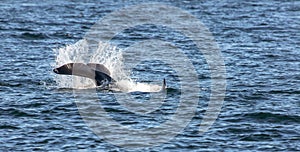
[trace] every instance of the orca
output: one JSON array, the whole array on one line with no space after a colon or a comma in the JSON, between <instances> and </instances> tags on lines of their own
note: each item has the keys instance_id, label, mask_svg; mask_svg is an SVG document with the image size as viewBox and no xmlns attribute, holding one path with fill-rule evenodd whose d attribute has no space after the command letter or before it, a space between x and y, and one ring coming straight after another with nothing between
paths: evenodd
<instances>
[{"instance_id":1,"label":"orca","mask_svg":"<svg viewBox=\"0 0 300 152\"><path fill-rule=\"evenodd\" d=\"M95 83L97 87L103 88L107 88L110 85L115 83L116 81L109 75L111 74L109 70L102 64L94 63L86 63L88 64L80 63L68 63L56 68L54 68L53 71L54 73L64 75L72 75L89 78L93 80L94 80ZM160 91L165 91L167 87L165 78L163 80L162 87Z\"/></svg>"},{"instance_id":2,"label":"orca","mask_svg":"<svg viewBox=\"0 0 300 152\"><path fill-rule=\"evenodd\" d=\"M57 74L68 75L72 75L84 77L94 80L97 86L106 86L116 81L110 76L110 72L104 65L95 63L90 63L86 64L82 63L67 63L57 68L53 69L53 72Z\"/></svg>"}]
</instances>

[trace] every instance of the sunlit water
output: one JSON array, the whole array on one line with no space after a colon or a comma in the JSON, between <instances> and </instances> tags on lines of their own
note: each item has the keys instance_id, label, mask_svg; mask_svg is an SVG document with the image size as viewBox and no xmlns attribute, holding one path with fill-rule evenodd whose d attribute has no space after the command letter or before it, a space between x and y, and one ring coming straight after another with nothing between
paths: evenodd
<instances>
[{"instance_id":1,"label":"sunlit water","mask_svg":"<svg viewBox=\"0 0 300 152\"><path fill-rule=\"evenodd\" d=\"M0 70L0 138L0 151L32 150L53 151L89 150L96 151L122 151L126 150L109 143L102 137L95 134L82 119L76 104L76 100L93 101L96 94L101 100L101 106L109 113L111 117L122 125L139 129L143 129L156 126L168 120L176 112L181 94L179 77L180 71L175 71L168 65L156 60L142 62L131 71L127 71L125 58L130 60L123 51L138 41L155 38L170 42L181 48L190 59L197 71L200 87L198 106L194 117L189 124L180 134L170 141L159 146L144 149L144 151L293 151L300 151L300 113L299 90L300 79L299 16L300 4L296 1L249 2L237 1L182 1L175 2L165 1L165 3L184 9L197 17L209 28L218 43L226 64L227 78L227 84L226 97L220 115L208 132L201 134L197 132L209 100L210 90L210 72L205 59L192 42L172 29L150 25L140 26L126 30L114 37L111 44L100 43L98 48L115 53L112 55L100 50L89 57L85 55L79 55L85 48L84 36L91 26L103 16L124 6L141 3L141 1L114 2L106 1L101 2L95 1L80 2L66 1L42 1L30 2L25 0L17 2L6 0L0 4L0 35L2 39L0 43L1 59ZM108 91L94 90L94 83L86 78L75 82L73 77L53 75L52 68L68 62L80 62L97 62L106 65L110 70L114 78L120 80L121 86L126 87L121 91L116 93ZM160 108L146 115L130 112L117 102L115 96L132 95L137 102L148 102L152 96L158 97L156 93L147 93L160 89L163 78L166 78L168 87L166 96ZM81 92L74 93L74 88L87 92L91 89L97 93L90 96L80 95Z\"/></svg>"}]
</instances>

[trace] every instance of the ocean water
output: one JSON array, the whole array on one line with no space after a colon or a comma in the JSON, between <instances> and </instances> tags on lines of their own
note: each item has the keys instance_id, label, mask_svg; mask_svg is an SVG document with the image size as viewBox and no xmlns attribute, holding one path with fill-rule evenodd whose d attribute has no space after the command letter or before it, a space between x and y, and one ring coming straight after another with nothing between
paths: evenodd
<instances>
[{"instance_id":1,"label":"ocean water","mask_svg":"<svg viewBox=\"0 0 300 152\"><path fill-rule=\"evenodd\" d=\"M144 3L149 1L103 1L89 0L80 2L70 1L35 1L23 0L19 1L3 0L0 5L0 62L0 151L131 151L300 151L300 50L299 44L300 22L300 3L296 1L240 1L236 0L224 1L152 1L182 9L197 18L211 33L221 52L225 65L226 72L225 76L226 82L225 98L217 118L207 132L201 133L199 127L205 115L213 91L211 71L204 54L200 52L194 42L186 36L171 28L149 24L130 27L114 35L109 44L104 42L98 43L94 46L88 46L87 34L99 20L112 13L126 7ZM58 76L51 72L53 68L69 62L97 62L106 65L120 84L121 89L117 92L96 89L91 80L67 76ZM97 109L93 111L86 111L100 105L110 118L124 127L142 130L154 128L176 118L176 113L181 110L187 114L174 120L187 117L190 111L194 112L193 116L181 126L172 126L170 132L161 131L159 135L152 137L152 141L161 141L166 134L176 133L165 142L152 146L145 136L137 136L140 143L130 146L132 138L124 136L124 130L114 130L114 124L107 121L98 122L84 114L88 112L100 116ZM143 48L152 50L153 60L143 61L136 65L134 61L149 54ZM195 102L196 106L180 109L182 99ZM173 52L179 47L189 62L184 61ZM108 24L109 28L129 23L116 19L114 24ZM164 77L167 82L167 92L159 92ZM196 76L191 75L188 64L193 66ZM103 126L99 133L93 129ZM164 48L156 50L155 45ZM168 44L159 44L166 40ZM163 61L171 62L175 64L167 64ZM162 41L145 41L157 39ZM91 53L89 47L95 48ZM140 54L135 53L137 47ZM108 133L113 131L113 136ZM124 105L130 106L124 109Z\"/></svg>"}]
</instances>

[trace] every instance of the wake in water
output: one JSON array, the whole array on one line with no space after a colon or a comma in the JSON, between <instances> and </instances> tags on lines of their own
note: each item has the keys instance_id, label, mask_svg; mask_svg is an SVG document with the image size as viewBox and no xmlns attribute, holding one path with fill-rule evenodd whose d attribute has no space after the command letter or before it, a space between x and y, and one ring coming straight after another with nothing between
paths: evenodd
<instances>
[{"instance_id":1,"label":"wake in water","mask_svg":"<svg viewBox=\"0 0 300 152\"><path fill-rule=\"evenodd\" d=\"M88 42L83 39L72 45L69 45L65 47L55 50L56 56L56 63L52 67L57 67L67 63L97 63L102 64L107 67L110 72L111 76L116 82L112 89L117 91L128 92L133 92L137 91L146 92L157 92L161 90L163 86L141 83L135 82L129 77L130 73L124 70L124 67L122 51L116 47L109 44L110 43L99 42L97 49L93 51L89 50ZM87 78L74 76L56 75L55 80L59 88L69 88L80 89L95 88L96 86L93 80Z\"/></svg>"}]
</instances>

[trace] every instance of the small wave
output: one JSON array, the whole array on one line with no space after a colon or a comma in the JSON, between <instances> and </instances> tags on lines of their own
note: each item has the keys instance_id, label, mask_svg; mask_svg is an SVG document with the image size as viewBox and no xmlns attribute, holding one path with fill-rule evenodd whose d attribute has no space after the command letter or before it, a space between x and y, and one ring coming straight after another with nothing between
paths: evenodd
<instances>
[{"instance_id":1,"label":"small wave","mask_svg":"<svg viewBox=\"0 0 300 152\"><path fill-rule=\"evenodd\" d=\"M244 141L272 141L273 139L272 140L273 136L271 134L255 133L256 134L245 135L245 137L243 137L239 140Z\"/></svg>"},{"instance_id":2,"label":"small wave","mask_svg":"<svg viewBox=\"0 0 300 152\"><path fill-rule=\"evenodd\" d=\"M290 89L288 90L272 90L268 93L273 94L300 94L300 90L294 90Z\"/></svg>"},{"instance_id":3,"label":"small wave","mask_svg":"<svg viewBox=\"0 0 300 152\"><path fill-rule=\"evenodd\" d=\"M2 125L0 125L0 129L20 129L20 128L14 125L10 125L4 124Z\"/></svg>"},{"instance_id":4,"label":"small wave","mask_svg":"<svg viewBox=\"0 0 300 152\"><path fill-rule=\"evenodd\" d=\"M271 122L278 123L287 122L300 123L300 118L299 116L291 115L280 114L276 113L264 112L257 112L253 113L248 113L244 115L244 117L253 119L258 120L262 120L266 122Z\"/></svg>"},{"instance_id":5,"label":"small wave","mask_svg":"<svg viewBox=\"0 0 300 152\"><path fill-rule=\"evenodd\" d=\"M20 37L27 40L34 40L45 39L49 38L46 34L40 33L34 33L24 32L26 33L22 33Z\"/></svg>"},{"instance_id":6,"label":"small wave","mask_svg":"<svg viewBox=\"0 0 300 152\"><path fill-rule=\"evenodd\" d=\"M49 37L60 38L65 39L74 38L74 36L72 34L63 32L63 31L59 32L56 32L48 36L51 36Z\"/></svg>"},{"instance_id":7,"label":"small wave","mask_svg":"<svg viewBox=\"0 0 300 152\"><path fill-rule=\"evenodd\" d=\"M37 115L30 112L14 108L10 108L6 109L2 108L4 109L0 109L2 112L2 114L10 116L21 117L33 117Z\"/></svg>"},{"instance_id":8,"label":"small wave","mask_svg":"<svg viewBox=\"0 0 300 152\"><path fill-rule=\"evenodd\" d=\"M21 28L17 27L13 29L15 30L25 32L34 32L34 30L29 28L23 27L19 27Z\"/></svg>"},{"instance_id":9,"label":"small wave","mask_svg":"<svg viewBox=\"0 0 300 152\"><path fill-rule=\"evenodd\" d=\"M11 87L19 87L23 84L16 82L6 82L0 81L0 86Z\"/></svg>"}]
</instances>

